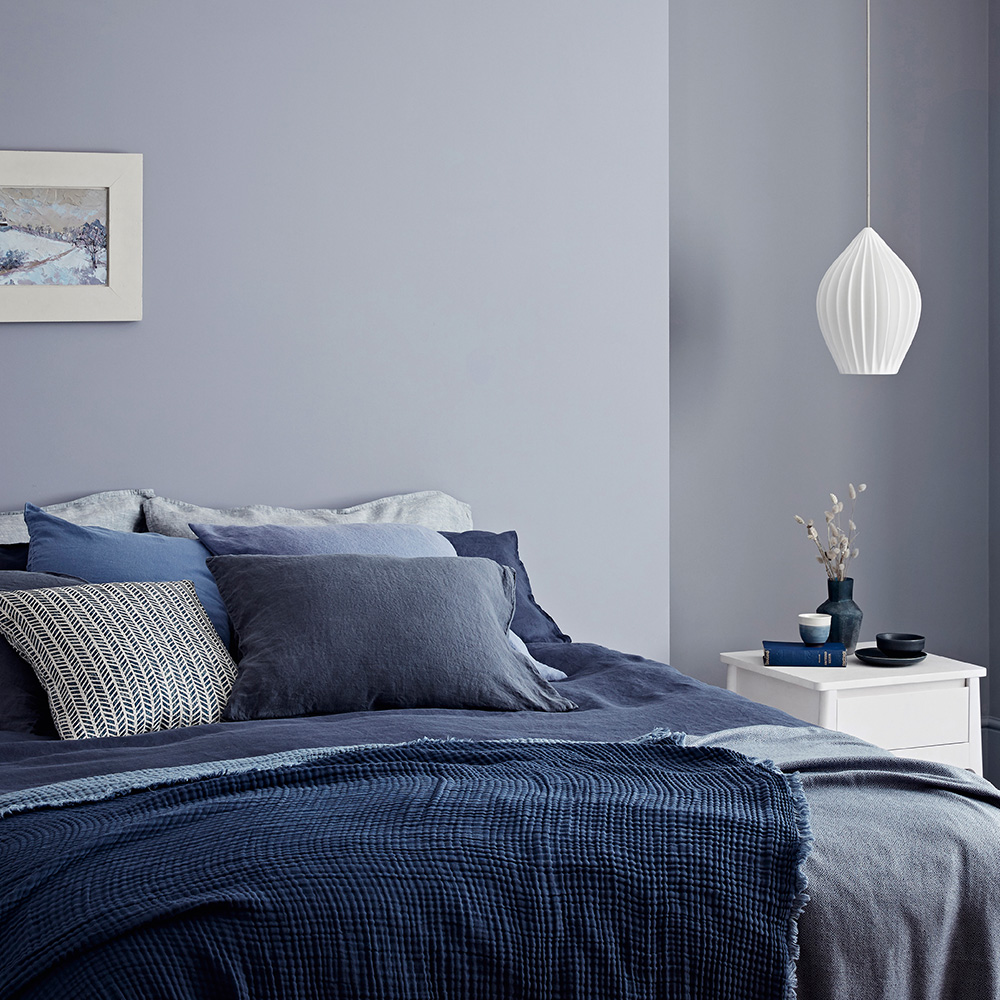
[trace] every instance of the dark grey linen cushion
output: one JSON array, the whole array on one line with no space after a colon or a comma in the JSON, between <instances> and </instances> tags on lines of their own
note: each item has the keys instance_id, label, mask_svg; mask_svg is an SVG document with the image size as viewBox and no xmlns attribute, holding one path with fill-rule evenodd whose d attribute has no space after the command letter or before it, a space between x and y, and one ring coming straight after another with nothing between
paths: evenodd
<instances>
[{"instance_id":1,"label":"dark grey linen cushion","mask_svg":"<svg viewBox=\"0 0 1000 1000\"><path fill-rule=\"evenodd\" d=\"M539 676L529 660L512 648L506 635L514 608L514 572L487 559L341 555L230 555L208 559L238 637L240 655L237 678L222 718L240 720L398 708L435 708L566 711L576 707Z\"/></svg>"},{"instance_id":2,"label":"dark grey linen cushion","mask_svg":"<svg viewBox=\"0 0 1000 1000\"><path fill-rule=\"evenodd\" d=\"M142 506L144 501L154 496L154 491L146 489L108 491L90 495L66 502L43 506L42 510L78 525L97 526L124 532L141 531L145 529ZM0 513L0 544L27 543L29 539L29 532L23 516L23 509Z\"/></svg>"}]
</instances>

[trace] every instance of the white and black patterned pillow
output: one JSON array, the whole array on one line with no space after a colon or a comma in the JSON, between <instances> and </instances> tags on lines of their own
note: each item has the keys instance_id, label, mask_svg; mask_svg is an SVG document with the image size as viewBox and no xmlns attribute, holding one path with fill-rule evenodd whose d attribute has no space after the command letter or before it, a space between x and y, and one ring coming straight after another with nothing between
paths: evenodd
<instances>
[{"instance_id":1,"label":"white and black patterned pillow","mask_svg":"<svg viewBox=\"0 0 1000 1000\"><path fill-rule=\"evenodd\" d=\"M236 667L207 616L190 581L156 583L107 583L0 593L0 632L32 667L47 695L57 731L63 739L128 735L217 722L236 676Z\"/></svg>"}]
</instances>

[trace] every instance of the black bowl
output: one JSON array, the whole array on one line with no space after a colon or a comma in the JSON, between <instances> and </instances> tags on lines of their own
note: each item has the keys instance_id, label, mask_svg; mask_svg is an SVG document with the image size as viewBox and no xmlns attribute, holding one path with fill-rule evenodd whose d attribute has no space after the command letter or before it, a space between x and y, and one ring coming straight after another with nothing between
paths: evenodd
<instances>
[{"instance_id":1,"label":"black bowl","mask_svg":"<svg viewBox=\"0 0 1000 1000\"><path fill-rule=\"evenodd\" d=\"M876 644L883 653L889 656L913 656L923 651L926 637L916 634L908 633L887 632L876 634Z\"/></svg>"}]
</instances>

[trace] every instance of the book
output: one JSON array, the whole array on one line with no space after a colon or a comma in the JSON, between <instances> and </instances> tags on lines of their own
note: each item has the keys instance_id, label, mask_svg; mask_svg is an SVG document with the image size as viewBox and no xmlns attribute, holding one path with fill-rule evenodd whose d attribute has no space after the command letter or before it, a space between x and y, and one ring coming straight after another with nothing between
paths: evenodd
<instances>
[{"instance_id":1,"label":"book","mask_svg":"<svg viewBox=\"0 0 1000 1000\"><path fill-rule=\"evenodd\" d=\"M770 666L801 666L846 667L847 652L843 642L829 642L819 645L809 645L799 642L763 641L763 664Z\"/></svg>"}]
</instances>

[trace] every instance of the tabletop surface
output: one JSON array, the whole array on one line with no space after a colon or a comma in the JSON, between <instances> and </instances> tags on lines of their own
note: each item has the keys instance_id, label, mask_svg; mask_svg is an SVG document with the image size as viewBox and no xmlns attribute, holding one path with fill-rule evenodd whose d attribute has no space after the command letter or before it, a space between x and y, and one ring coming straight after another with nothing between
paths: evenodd
<instances>
[{"instance_id":1,"label":"tabletop surface","mask_svg":"<svg viewBox=\"0 0 1000 1000\"><path fill-rule=\"evenodd\" d=\"M786 682L817 690L872 687L986 676L984 667L956 660L929 652L926 658L916 665L905 667L882 667L864 664L853 655L847 656L847 667L798 667L764 666L762 649L721 653L721 661L759 674L782 679ZM857 643L861 649L876 645L872 641Z\"/></svg>"}]
</instances>

